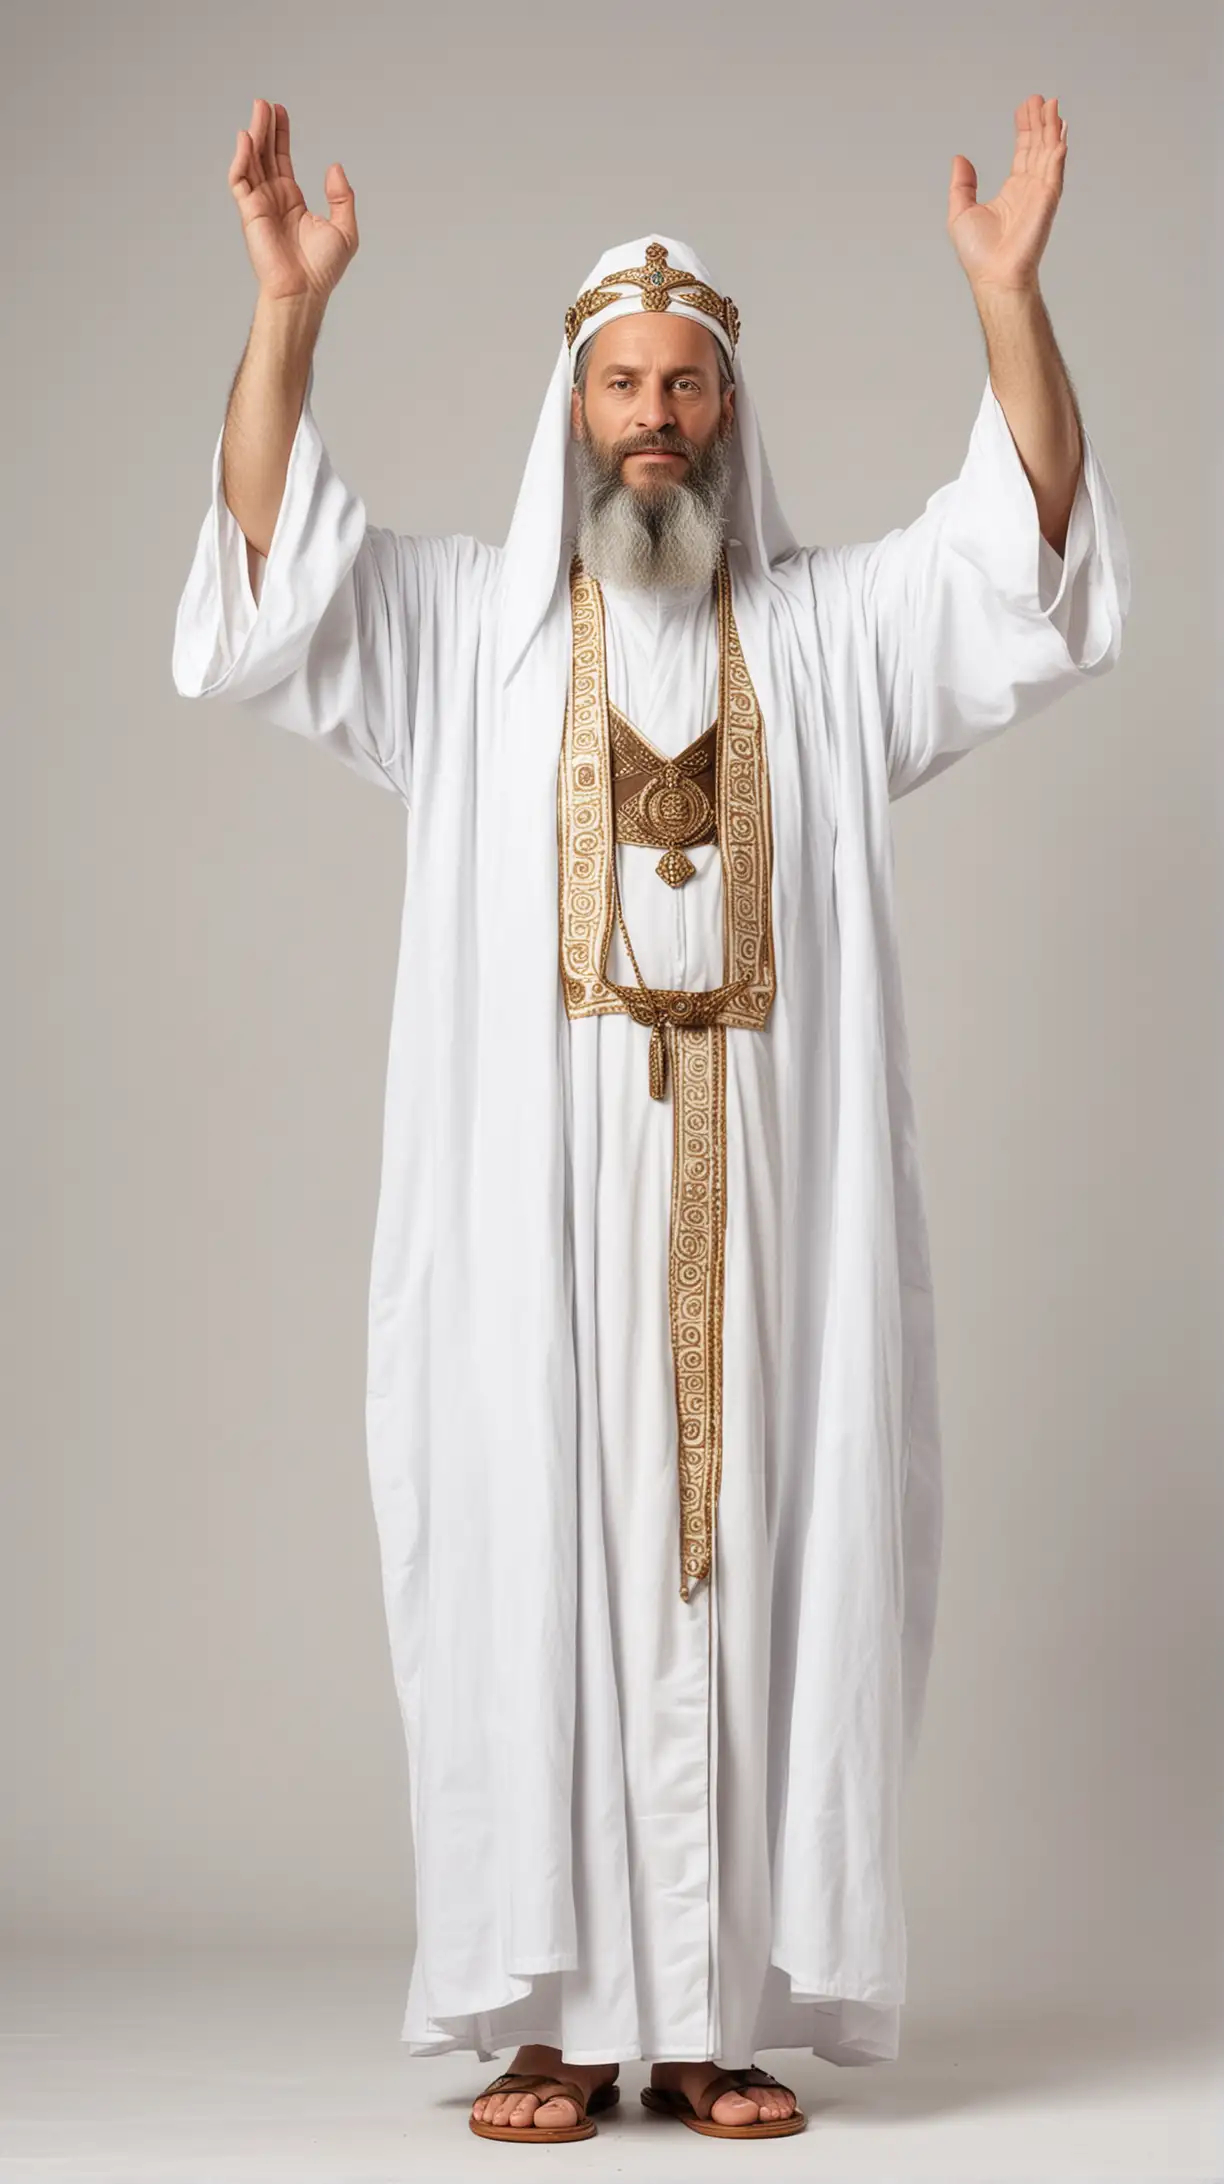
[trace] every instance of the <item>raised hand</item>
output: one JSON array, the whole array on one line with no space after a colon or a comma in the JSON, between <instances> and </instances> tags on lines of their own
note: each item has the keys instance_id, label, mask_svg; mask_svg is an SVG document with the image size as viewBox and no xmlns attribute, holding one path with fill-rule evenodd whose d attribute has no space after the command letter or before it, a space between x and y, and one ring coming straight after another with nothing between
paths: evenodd
<instances>
[{"instance_id":1,"label":"raised hand","mask_svg":"<svg viewBox=\"0 0 1224 2184\"><path fill-rule=\"evenodd\" d=\"M289 118L285 106L255 99L249 129L240 131L227 178L242 220L245 241L262 295L277 300L309 295L323 305L359 246L354 196L342 166L337 162L328 167L323 185L330 209L329 218L310 213L294 175L290 151Z\"/></svg>"},{"instance_id":2,"label":"raised hand","mask_svg":"<svg viewBox=\"0 0 1224 2184\"><path fill-rule=\"evenodd\" d=\"M966 274L975 288L1033 290L1037 288L1037 270L1061 195L1066 152L1066 123L1059 118L1057 97L1045 100L1034 93L1015 110L1016 142L1012 168L998 195L987 203L977 203L977 172L965 155L953 155L947 229Z\"/></svg>"}]
</instances>

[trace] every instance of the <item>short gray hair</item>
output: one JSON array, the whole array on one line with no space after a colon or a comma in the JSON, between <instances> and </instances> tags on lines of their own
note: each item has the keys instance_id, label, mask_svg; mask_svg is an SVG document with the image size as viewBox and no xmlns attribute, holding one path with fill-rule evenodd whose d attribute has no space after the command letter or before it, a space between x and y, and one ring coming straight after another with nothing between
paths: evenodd
<instances>
[{"instance_id":1,"label":"short gray hair","mask_svg":"<svg viewBox=\"0 0 1224 2184\"><path fill-rule=\"evenodd\" d=\"M582 345L573 373L574 385L585 400L585 386L594 337L590 336ZM718 338L713 336L718 363L720 396L735 384L734 374L728 362L724 348Z\"/></svg>"}]
</instances>

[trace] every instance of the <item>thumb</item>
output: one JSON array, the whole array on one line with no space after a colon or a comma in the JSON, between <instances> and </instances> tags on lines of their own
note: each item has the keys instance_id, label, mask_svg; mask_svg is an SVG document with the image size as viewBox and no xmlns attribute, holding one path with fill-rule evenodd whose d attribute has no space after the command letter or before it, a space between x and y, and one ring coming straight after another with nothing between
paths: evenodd
<instances>
[{"instance_id":1,"label":"thumb","mask_svg":"<svg viewBox=\"0 0 1224 2184\"><path fill-rule=\"evenodd\" d=\"M971 161L963 155L958 154L953 156L949 196L948 218L950 225L966 210L977 203L977 173Z\"/></svg>"},{"instance_id":2,"label":"thumb","mask_svg":"<svg viewBox=\"0 0 1224 2184\"><path fill-rule=\"evenodd\" d=\"M328 167L324 187L329 209L330 224L342 233L351 248L356 248L358 240L354 194L341 163L337 162Z\"/></svg>"}]
</instances>

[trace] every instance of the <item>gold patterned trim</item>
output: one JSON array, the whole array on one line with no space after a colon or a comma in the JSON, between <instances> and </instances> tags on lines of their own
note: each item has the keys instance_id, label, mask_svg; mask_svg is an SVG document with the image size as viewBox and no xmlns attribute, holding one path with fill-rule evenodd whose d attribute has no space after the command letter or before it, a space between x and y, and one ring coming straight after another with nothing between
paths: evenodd
<instances>
[{"instance_id":1,"label":"gold patterned trim","mask_svg":"<svg viewBox=\"0 0 1224 2184\"><path fill-rule=\"evenodd\" d=\"M575 555L571 571L572 667L558 784L559 935L562 988L570 1017L623 1010L624 1004L603 977L615 914L613 882L614 827L601 595L596 581L578 575L582 566Z\"/></svg>"},{"instance_id":2,"label":"gold patterned trim","mask_svg":"<svg viewBox=\"0 0 1224 2184\"><path fill-rule=\"evenodd\" d=\"M772 926L773 833L764 727L755 691L745 662L733 614L730 580L724 553L720 560L718 599L719 707L720 732L717 783L718 828L723 870L724 982L741 986L740 996L725 1018L728 1024L750 1029L763 1029L773 1001L776 981Z\"/></svg>"},{"instance_id":3,"label":"gold patterned trim","mask_svg":"<svg viewBox=\"0 0 1224 2184\"><path fill-rule=\"evenodd\" d=\"M739 341L740 313L731 298L722 296L692 274L669 266L666 246L654 241L646 247L646 264L605 275L595 289L583 291L565 313L565 333L571 353L584 321L620 299L618 288L638 287L641 311L666 311L675 297L715 320L724 329L732 356Z\"/></svg>"},{"instance_id":4,"label":"gold patterned trim","mask_svg":"<svg viewBox=\"0 0 1224 2184\"><path fill-rule=\"evenodd\" d=\"M726 1028L764 1029L775 991L771 893L773 853L768 771L762 718L736 631L725 551L718 566L719 704L716 747L716 804L724 905L724 981L715 989L677 990L618 985L605 972L617 905L612 765L602 592L575 555L571 565L572 665L558 775L559 961L565 1007L570 1018L620 1012L651 1028L650 1091L663 1097L665 1078L662 1050L665 1029L672 1049L673 1167L669 1241L669 1314L676 1390L681 1598L709 1573L721 1471L727 1145Z\"/></svg>"},{"instance_id":5,"label":"gold patterned trim","mask_svg":"<svg viewBox=\"0 0 1224 2184\"><path fill-rule=\"evenodd\" d=\"M726 1095L726 1028L720 1021L707 1027L674 1030L672 1055L674 1130L668 1285L678 1431L681 1597L688 1601L691 1587L709 1576L722 1463L722 1394L727 1158Z\"/></svg>"}]
</instances>

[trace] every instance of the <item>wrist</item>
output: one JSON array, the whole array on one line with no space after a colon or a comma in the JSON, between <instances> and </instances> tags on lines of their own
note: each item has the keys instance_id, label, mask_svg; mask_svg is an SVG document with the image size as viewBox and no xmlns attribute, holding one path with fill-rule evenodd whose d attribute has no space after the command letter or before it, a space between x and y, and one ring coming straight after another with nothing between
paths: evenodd
<instances>
[{"instance_id":1,"label":"wrist","mask_svg":"<svg viewBox=\"0 0 1224 2184\"><path fill-rule=\"evenodd\" d=\"M1043 301L1039 283L1035 275L1015 282L1005 282L971 279L969 284L975 303L983 310L1023 310Z\"/></svg>"},{"instance_id":2,"label":"wrist","mask_svg":"<svg viewBox=\"0 0 1224 2184\"><path fill-rule=\"evenodd\" d=\"M311 289L289 295L279 295L261 288L257 291L255 313L270 323L281 323L288 326L313 324L317 327L325 315L326 300Z\"/></svg>"},{"instance_id":3,"label":"wrist","mask_svg":"<svg viewBox=\"0 0 1224 2184\"><path fill-rule=\"evenodd\" d=\"M312 293L286 297L270 295L260 289L256 301L252 329L252 345L285 365L308 363L313 353L325 315L325 303Z\"/></svg>"}]
</instances>

